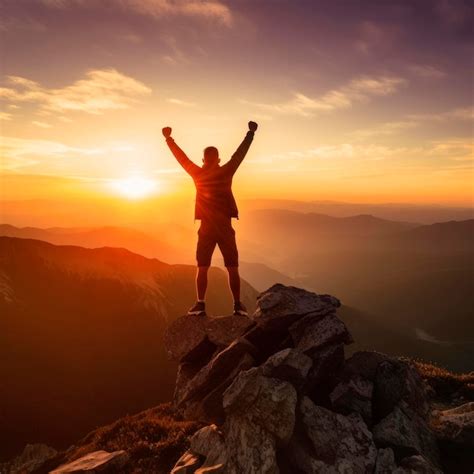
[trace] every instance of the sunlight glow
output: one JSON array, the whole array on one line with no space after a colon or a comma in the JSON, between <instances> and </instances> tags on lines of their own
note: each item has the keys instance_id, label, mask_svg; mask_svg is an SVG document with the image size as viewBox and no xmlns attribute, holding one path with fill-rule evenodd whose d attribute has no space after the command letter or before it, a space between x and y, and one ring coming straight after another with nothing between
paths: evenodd
<instances>
[{"instance_id":1,"label":"sunlight glow","mask_svg":"<svg viewBox=\"0 0 474 474\"><path fill-rule=\"evenodd\" d=\"M140 199L145 198L154 194L158 191L158 183L154 180L138 176L134 176L127 178L114 180L110 184L111 188L117 193L129 199Z\"/></svg>"}]
</instances>

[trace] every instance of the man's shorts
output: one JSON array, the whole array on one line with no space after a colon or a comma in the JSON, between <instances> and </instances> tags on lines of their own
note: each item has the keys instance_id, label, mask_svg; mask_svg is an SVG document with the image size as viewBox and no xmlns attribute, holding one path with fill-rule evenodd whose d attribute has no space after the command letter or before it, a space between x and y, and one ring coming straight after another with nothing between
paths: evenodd
<instances>
[{"instance_id":1,"label":"man's shorts","mask_svg":"<svg viewBox=\"0 0 474 474\"><path fill-rule=\"evenodd\" d=\"M231 219L213 221L212 222L202 221L198 233L198 240L196 253L196 257L198 266L206 267L211 265L212 256L217 243L223 256L225 267L231 267L238 266L238 253L235 236L235 231L231 224Z\"/></svg>"}]
</instances>

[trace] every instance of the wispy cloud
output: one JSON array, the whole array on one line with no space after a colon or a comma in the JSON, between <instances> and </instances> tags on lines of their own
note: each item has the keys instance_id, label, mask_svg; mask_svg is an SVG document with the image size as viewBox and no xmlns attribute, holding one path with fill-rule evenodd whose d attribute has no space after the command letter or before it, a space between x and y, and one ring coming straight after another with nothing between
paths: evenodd
<instances>
[{"instance_id":1,"label":"wispy cloud","mask_svg":"<svg viewBox=\"0 0 474 474\"><path fill-rule=\"evenodd\" d=\"M407 67L411 72L420 77L427 78L439 79L445 77L447 74L443 71L431 65L414 64Z\"/></svg>"},{"instance_id":2,"label":"wispy cloud","mask_svg":"<svg viewBox=\"0 0 474 474\"><path fill-rule=\"evenodd\" d=\"M63 88L49 89L30 79L17 76L8 76L7 80L10 87L0 87L0 98L12 102L26 102L37 103L42 112L56 112L79 111L92 114L101 114L108 110L125 109L136 103L138 99L151 93L151 89L141 82L123 74L114 69L103 69L99 70L91 70L86 73L85 77Z\"/></svg>"},{"instance_id":3,"label":"wispy cloud","mask_svg":"<svg viewBox=\"0 0 474 474\"><path fill-rule=\"evenodd\" d=\"M5 112L0 111L0 121L7 121L12 119L12 114Z\"/></svg>"},{"instance_id":4,"label":"wispy cloud","mask_svg":"<svg viewBox=\"0 0 474 474\"><path fill-rule=\"evenodd\" d=\"M132 11L156 19L168 16L177 15L214 20L228 27L232 25L233 17L230 8L219 0L115 0L113 7L117 6L127 11ZM65 9L72 6L79 7L89 6L93 4L106 6L110 3L105 0L42 0L43 4L49 7Z\"/></svg>"},{"instance_id":5,"label":"wispy cloud","mask_svg":"<svg viewBox=\"0 0 474 474\"><path fill-rule=\"evenodd\" d=\"M450 110L436 113L414 114L407 114L402 120L383 123L372 127L356 130L350 134L350 135L359 139L363 139L376 136L381 136L392 135L417 127L421 126L425 123L434 122L444 122L450 120L472 120L474 117L474 108L470 107L464 108L457 108Z\"/></svg>"},{"instance_id":6,"label":"wispy cloud","mask_svg":"<svg viewBox=\"0 0 474 474\"><path fill-rule=\"evenodd\" d=\"M284 114L299 115L305 117L309 117L321 112L328 112L351 107L356 103L369 101L372 97L390 95L396 92L406 84L406 80L399 77L387 76L375 77L363 76L352 80L349 84L340 88L331 90L319 97L311 98L297 91L289 101L275 104L260 103L243 100L243 102L269 112Z\"/></svg>"},{"instance_id":7,"label":"wispy cloud","mask_svg":"<svg viewBox=\"0 0 474 474\"><path fill-rule=\"evenodd\" d=\"M177 98L168 98L167 101L168 102L172 104L184 107L195 107L197 103L185 101Z\"/></svg>"},{"instance_id":8,"label":"wispy cloud","mask_svg":"<svg viewBox=\"0 0 474 474\"><path fill-rule=\"evenodd\" d=\"M52 128L52 125L48 123L40 121L34 121L31 123L38 127L46 129Z\"/></svg>"}]
</instances>

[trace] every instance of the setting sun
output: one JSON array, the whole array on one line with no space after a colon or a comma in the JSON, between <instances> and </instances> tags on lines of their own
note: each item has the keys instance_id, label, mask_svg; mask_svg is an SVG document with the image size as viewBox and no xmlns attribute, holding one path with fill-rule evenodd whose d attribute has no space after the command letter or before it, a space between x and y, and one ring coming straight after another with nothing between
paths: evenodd
<instances>
[{"instance_id":1,"label":"setting sun","mask_svg":"<svg viewBox=\"0 0 474 474\"><path fill-rule=\"evenodd\" d=\"M118 194L129 199L141 199L153 195L158 189L157 181L150 179L136 176L127 178L114 180L110 183L110 187Z\"/></svg>"}]
</instances>

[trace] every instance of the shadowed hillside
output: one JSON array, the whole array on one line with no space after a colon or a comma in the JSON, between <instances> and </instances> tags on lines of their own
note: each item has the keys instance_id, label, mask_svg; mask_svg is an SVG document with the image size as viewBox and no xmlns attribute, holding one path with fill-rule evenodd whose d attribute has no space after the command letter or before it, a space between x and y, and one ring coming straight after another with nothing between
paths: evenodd
<instances>
[{"instance_id":1,"label":"shadowed hillside","mask_svg":"<svg viewBox=\"0 0 474 474\"><path fill-rule=\"evenodd\" d=\"M106 248L92 250L70 246L55 246L41 241L0 237L0 377L2 381L1 404L1 425L11 435L1 443L1 456L11 455L21 449L26 442L44 441L58 447L64 446L96 425L106 423L121 415L138 411L168 399L172 393L175 365L166 361L161 339L164 328L177 316L184 314L195 298L194 282L195 268L185 265L170 265L132 253L124 249ZM215 267L210 273L209 306L210 314L229 314L232 308L232 301L227 286L227 275ZM252 309L257 292L243 281L243 300Z\"/></svg>"}]
</instances>

